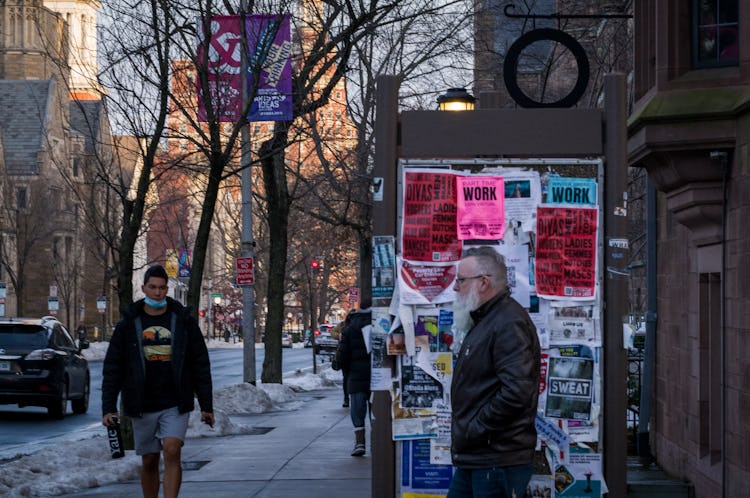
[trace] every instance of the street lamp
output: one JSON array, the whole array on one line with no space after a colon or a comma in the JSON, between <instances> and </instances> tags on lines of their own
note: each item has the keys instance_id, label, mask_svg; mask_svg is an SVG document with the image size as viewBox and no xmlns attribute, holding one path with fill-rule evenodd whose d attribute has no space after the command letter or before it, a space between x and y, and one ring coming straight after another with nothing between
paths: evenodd
<instances>
[{"instance_id":1,"label":"street lamp","mask_svg":"<svg viewBox=\"0 0 750 498\"><path fill-rule=\"evenodd\" d=\"M446 92L437 98L438 109L442 111L459 111L474 110L475 106L476 98L465 90L464 88L449 88Z\"/></svg>"}]
</instances>

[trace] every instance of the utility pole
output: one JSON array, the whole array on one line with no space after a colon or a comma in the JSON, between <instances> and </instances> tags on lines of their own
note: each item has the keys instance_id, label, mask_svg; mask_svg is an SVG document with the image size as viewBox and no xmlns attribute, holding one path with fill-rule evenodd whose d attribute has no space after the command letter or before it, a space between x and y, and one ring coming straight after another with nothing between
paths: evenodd
<instances>
[{"instance_id":1,"label":"utility pole","mask_svg":"<svg viewBox=\"0 0 750 498\"><path fill-rule=\"evenodd\" d=\"M248 63L246 26L247 0L241 0L240 6L241 60L242 88L242 115L239 120L242 124L240 137L241 145L241 190L242 198L241 257L254 258L254 247L252 209L252 174L251 141L249 125L247 121L248 103L248 87L247 83ZM243 319L242 323L243 345L243 381L255 385L256 379L254 305L254 284L242 286Z\"/></svg>"}]
</instances>

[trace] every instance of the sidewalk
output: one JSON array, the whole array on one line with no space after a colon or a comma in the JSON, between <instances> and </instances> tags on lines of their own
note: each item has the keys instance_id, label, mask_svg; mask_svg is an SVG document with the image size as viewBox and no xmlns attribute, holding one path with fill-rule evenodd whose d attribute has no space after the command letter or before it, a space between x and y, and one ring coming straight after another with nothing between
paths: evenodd
<instances>
[{"instance_id":1,"label":"sidewalk","mask_svg":"<svg viewBox=\"0 0 750 498\"><path fill-rule=\"evenodd\" d=\"M350 457L354 437L348 409L341 406L342 389L338 386L334 388L298 393L298 399L303 402L298 410L231 416L231 420L256 428L258 433L250 435L198 438L188 438L182 452L183 468L183 479L180 498L206 497L309 498L367 498L371 496L371 476L370 431L368 426L368 453L363 457ZM140 481L131 481L101 487L66 495L72 497L106 497L110 498L141 496Z\"/></svg>"}]
</instances>

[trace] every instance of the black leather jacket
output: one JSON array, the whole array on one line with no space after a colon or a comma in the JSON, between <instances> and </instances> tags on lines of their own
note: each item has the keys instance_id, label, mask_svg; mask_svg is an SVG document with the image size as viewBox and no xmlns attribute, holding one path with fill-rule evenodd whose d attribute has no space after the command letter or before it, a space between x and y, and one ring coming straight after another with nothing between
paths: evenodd
<instances>
[{"instance_id":1,"label":"black leather jacket","mask_svg":"<svg viewBox=\"0 0 750 498\"><path fill-rule=\"evenodd\" d=\"M133 418L143 415L143 407L145 372L142 349L135 328L135 317L142 313L144 304L143 299L134 303L116 327L104 360L102 386L102 415L119 411L117 407L117 395L122 392L124 413ZM172 364L175 383L178 390L178 408L181 414L194 410L194 398L197 397L202 411L212 412L212 386L209 355L199 327L189 310L175 300L168 298L167 313L176 313L175 329L172 333Z\"/></svg>"},{"instance_id":2,"label":"black leather jacket","mask_svg":"<svg viewBox=\"0 0 750 498\"><path fill-rule=\"evenodd\" d=\"M502 292L472 312L475 325L467 334L461 346L456 363L451 386L452 416L452 459L454 466L470 469L498 467L532 463L536 441L535 419L537 408L540 373L540 348L535 327L524 308L506 292Z\"/></svg>"}]
</instances>

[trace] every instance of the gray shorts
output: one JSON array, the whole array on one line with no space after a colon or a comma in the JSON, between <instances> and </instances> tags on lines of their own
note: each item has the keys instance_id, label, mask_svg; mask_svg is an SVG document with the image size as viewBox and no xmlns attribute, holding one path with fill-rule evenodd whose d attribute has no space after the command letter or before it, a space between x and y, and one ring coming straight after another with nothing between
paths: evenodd
<instances>
[{"instance_id":1,"label":"gray shorts","mask_svg":"<svg viewBox=\"0 0 750 498\"><path fill-rule=\"evenodd\" d=\"M134 443L136 454L141 455L153 453L159 453L162 449L162 439L168 437L176 438L184 442L188 425L189 417L189 413L180 414L177 406L161 411L145 413L142 417L132 417L132 423L134 438Z\"/></svg>"}]
</instances>

